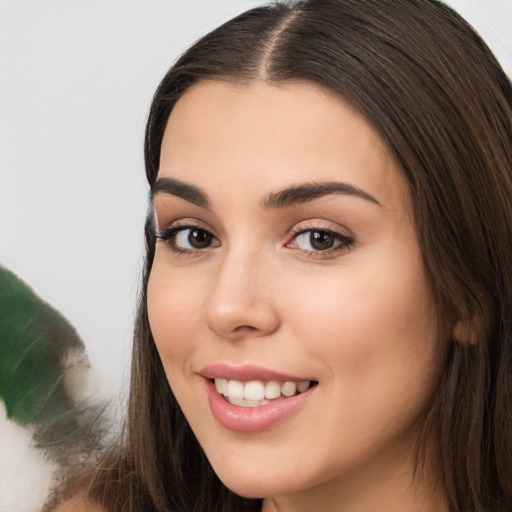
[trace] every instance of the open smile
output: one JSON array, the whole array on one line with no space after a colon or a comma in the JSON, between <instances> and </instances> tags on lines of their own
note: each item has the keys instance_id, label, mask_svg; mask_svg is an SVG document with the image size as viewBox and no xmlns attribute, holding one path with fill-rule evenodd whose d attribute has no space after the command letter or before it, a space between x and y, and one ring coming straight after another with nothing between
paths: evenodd
<instances>
[{"instance_id":1,"label":"open smile","mask_svg":"<svg viewBox=\"0 0 512 512\"><path fill-rule=\"evenodd\" d=\"M248 434L253 434L267 430L299 412L306 404L309 398L317 388L318 381L283 374L251 366L235 368L222 365L216 365L206 368L200 372L205 381L210 409L215 419L224 427L232 431Z\"/></svg>"},{"instance_id":2,"label":"open smile","mask_svg":"<svg viewBox=\"0 0 512 512\"><path fill-rule=\"evenodd\" d=\"M214 382L216 389L230 404L245 407L257 407L268 404L272 400L276 400L282 398L289 398L306 391L313 385L317 383L314 381L306 380L298 382L290 381L281 382L273 380L269 381L255 380L244 382L237 380L231 380L220 378L215 378Z\"/></svg>"}]
</instances>

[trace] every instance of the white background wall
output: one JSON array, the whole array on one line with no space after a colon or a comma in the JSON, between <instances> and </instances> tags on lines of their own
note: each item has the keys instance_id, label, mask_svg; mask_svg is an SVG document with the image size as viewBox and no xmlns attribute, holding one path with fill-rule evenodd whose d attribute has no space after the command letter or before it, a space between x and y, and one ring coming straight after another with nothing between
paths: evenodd
<instances>
[{"instance_id":1,"label":"white background wall","mask_svg":"<svg viewBox=\"0 0 512 512\"><path fill-rule=\"evenodd\" d=\"M142 249L142 231L147 191L144 177L142 147L144 123L152 94L163 74L178 55L197 38L226 19L250 7L265 3L255 0L0 0L0 262L22 277L45 299L60 310L75 325L86 345L95 374L96 388L106 399L126 388L131 336ZM508 73L512 74L512 0L451 0L452 4L477 28L492 47Z\"/></svg>"}]
</instances>

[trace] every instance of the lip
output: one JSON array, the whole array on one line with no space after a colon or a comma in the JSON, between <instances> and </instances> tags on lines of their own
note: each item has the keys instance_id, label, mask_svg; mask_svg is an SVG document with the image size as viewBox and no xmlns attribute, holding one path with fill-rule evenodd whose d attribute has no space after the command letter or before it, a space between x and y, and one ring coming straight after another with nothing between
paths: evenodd
<instances>
[{"instance_id":1,"label":"lip","mask_svg":"<svg viewBox=\"0 0 512 512\"><path fill-rule=\"evenodd\" d=\"M216 390L213 378L221 378L245 382L252 380L270 380L299 382L306 380L315 380L302 377L293 376L250 365L238 367L232 367L221 364L206 367L200 372L204 382L211 412L217 422L227 429L241 434L255 434L269 430L298 413L306 404L318 386L314 386L302 393L288 398L282 397L271 401L267 404L256 407L242 407L231 404Z\"/></svg>"},{"instance_id":2,"label":"lip","mask_svg":"<svg viewBox=\"0 0 512 512\"><path fill-rule=\"evenodd\" d=\"M243 382L254 380L259 380L268 381L273 380L283 382L299 382L307 380L313 381L317 379L306 376L295 376L252 365L232 366L225 364L214 364L204 368L198 373L202 376L208 379L221 378L229 380L237 380Z\"/></svg>"}]
</instances>

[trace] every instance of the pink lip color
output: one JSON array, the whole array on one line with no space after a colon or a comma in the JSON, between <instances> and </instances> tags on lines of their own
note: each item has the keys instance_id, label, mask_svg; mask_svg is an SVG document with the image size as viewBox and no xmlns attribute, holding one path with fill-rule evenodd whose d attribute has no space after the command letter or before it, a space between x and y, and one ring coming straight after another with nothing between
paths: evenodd
<instances>
[{"instance_id":1,"label":"pink lip color","mask_svg":"<svg viewBox=\"0 0 512 512\"><path fill-rule=\"evenodd\" d=\"M237 367L224 364L215 364L203 368L199 373L204 377L209 379L220 378L231 380L237 380L243 382L254 380L273 381L285 382L288 381L299 382L307 380L315 380L314 378L293 376L267 369L251 365L246 365Z\"/></svg>"},{"instance_id":2,"label":"pink lip color","mask_svg":"<svg viewBox=\"0 0 512 512\"><path fill-rule=\"evenodd\" d=\"M243 407L230 404L222 395L218 393L212 380L214 378L225 378L243 381L256 380L263 380L292 381L296 382L307 379L294 377L250 366L235 368L222 365L216 365L204 369L201 371L206 387L210 408L215 419L223 426L232 431L247 434L254 434L268 430L300 411L316 388L315 386L302 393L289 398L280 398L258 407Z\"/></svg>"}]
</instances>

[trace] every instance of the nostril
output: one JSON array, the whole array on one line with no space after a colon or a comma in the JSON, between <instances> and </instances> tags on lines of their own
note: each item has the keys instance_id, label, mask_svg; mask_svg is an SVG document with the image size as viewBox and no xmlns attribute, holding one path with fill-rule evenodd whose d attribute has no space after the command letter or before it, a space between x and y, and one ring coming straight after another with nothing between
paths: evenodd
<instances>
[{"instance_id":1,"label":"nostril","mask_svg":"<svg viewBox=\"0 0 512 512\"><path fill-rule=\"evenodd\" d=\"M241 333L248 332L252 332L257 330L257 328L252 326L246 325L241 325L243 326L239 326L234 329L233 332L237 332Z\"/></svg>"}]
</instances>

